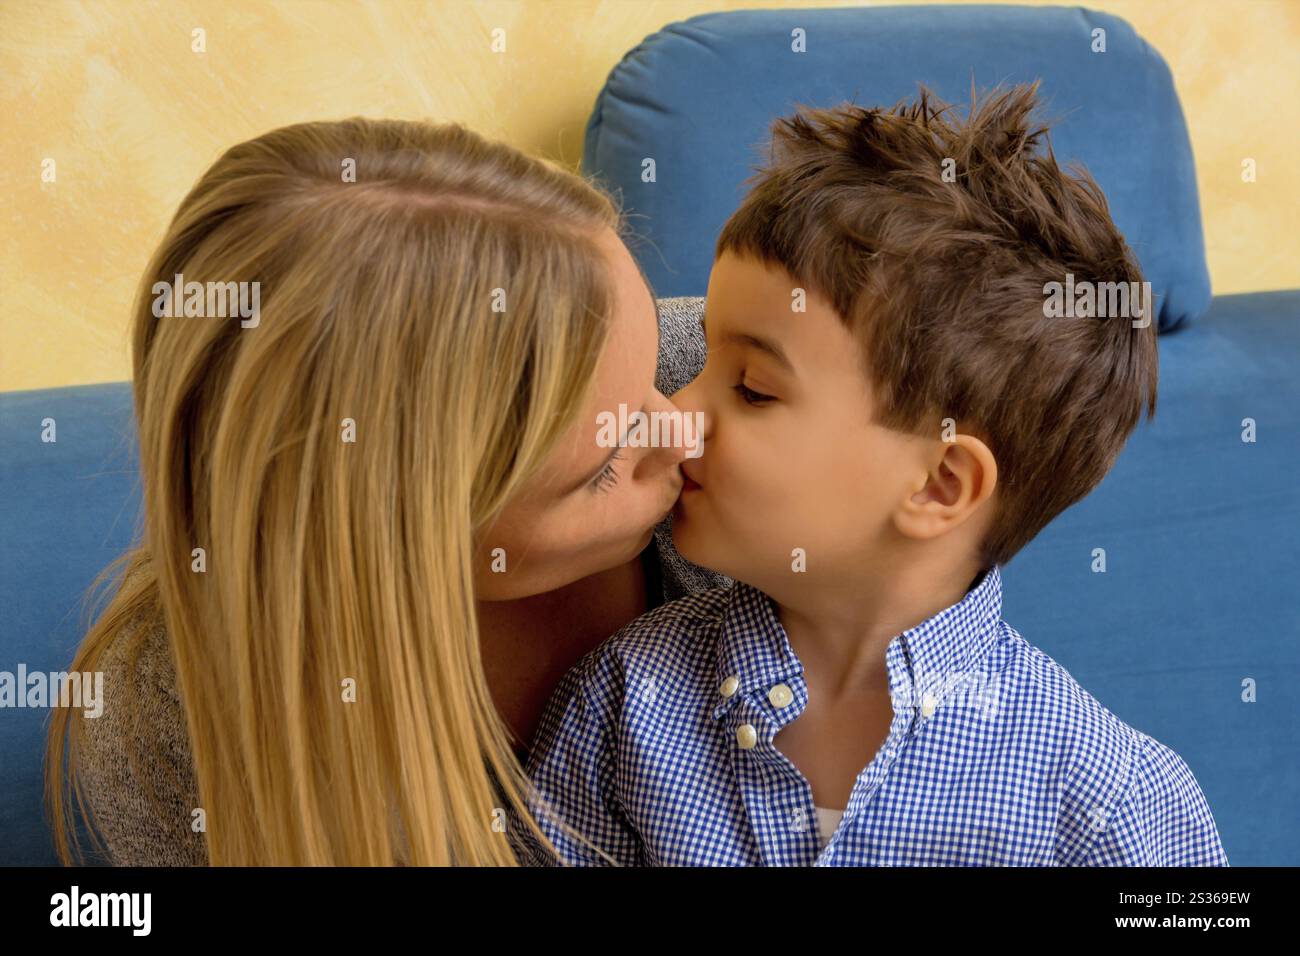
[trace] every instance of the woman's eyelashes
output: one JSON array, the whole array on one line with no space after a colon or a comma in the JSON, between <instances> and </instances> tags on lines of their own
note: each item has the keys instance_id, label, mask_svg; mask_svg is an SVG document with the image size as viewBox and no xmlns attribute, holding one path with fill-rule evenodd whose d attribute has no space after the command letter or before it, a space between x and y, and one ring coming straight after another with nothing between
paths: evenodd
<instances>
[{"instance_id":1,"label":"woman's eyelashes","mask_svg":"<svg viewBox=\"0 0 1300 956\"><path fill-rule=\"evenodd\" d=\"M594 491L606 491L616 483L618 479L618 474L614 467L614 463L623 457L617 450L601 470L590 483L589 487Z\"/></svg>"},{"instance_id":2,"label":"woman's eyelashes","mask_svg":"<svg viewBox=\"0 0 1300 956\"><path fill-rule=\"evenodd\" d=\"M772 396L757 392L747 387L743 381L732 387L748 405L761 405L774 400L774 396Z\"/></svg>"}]
</instances>

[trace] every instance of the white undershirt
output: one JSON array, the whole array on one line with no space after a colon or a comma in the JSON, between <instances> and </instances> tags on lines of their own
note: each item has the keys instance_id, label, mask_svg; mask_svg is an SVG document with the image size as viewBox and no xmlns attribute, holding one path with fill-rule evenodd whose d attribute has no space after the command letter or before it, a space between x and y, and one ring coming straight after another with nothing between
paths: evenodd
<instances>
[{"instance_id":1,"label":"white undershirt","mask_svg":"<svg viewBox=\"0 0 1300 956\"><path fill-rule=\"evenodd\" d=\"M835 830L838 826L844 811L819 807L815 807L817 817L820 842L823 847L828 843Z\"/></svg>"}]
</instances>

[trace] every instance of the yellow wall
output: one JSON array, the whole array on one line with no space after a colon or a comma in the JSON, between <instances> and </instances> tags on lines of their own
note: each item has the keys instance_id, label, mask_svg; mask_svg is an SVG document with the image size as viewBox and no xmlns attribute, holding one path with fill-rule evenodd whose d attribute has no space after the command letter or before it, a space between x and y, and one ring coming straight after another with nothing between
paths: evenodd
<instances>
[{"instance_id":1,"label":"yellow wall","mask_svg":"<svg viewBox=\"0 0 1300 956\"><path fill-rule=\"evenodd\" d=\"M63 0L0 0L0 121L5 131L0 167L0 279L0 391L120 380L130 377L126 330L133 289L169 217L193 181L226 147L278 125L358 114L463 120L479 131L577 166L587 114L605 78L624 52L666 23L713 10L763 7L834 6L836 0L588 0L381 2L204 0L75 2ZM1210 267L1215 293L1300 287L1300 185L1295 154L1300 118L1300 2L1288 0L1093 0L1089 5L1125 17L1169 61L1184 105L1197 161ZM489 51L489 32L497 26L507 30L507 54ZM1241 158L1257 160L1258 182L1241 183ZM41 182L41 163L47 157L57 160L57 182ZM207 53L191 53L191 30L206 29Z\"/></svg>"}]
</instances>

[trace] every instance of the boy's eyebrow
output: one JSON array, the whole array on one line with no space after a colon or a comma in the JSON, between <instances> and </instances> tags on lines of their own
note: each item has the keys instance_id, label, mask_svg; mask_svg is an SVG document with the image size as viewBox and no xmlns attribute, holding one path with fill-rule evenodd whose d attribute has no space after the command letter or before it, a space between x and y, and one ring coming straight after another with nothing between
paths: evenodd
<instances>
[{"instance_id":1,"label":"boy's eyebrow","mask_svg":"<svg viewBox=\"0 0 1300 956\"><path fill-rule=\"evenodd\" d=\"M723 335L723 342L733 342L755 348L769 355L788 372L792 375L796 374L793 364L779 344L768 338L748 333L729 331ZM702 313L700 320L700 328L707 333L706 328L705 317Z\"/></svg>"}]
</instances>

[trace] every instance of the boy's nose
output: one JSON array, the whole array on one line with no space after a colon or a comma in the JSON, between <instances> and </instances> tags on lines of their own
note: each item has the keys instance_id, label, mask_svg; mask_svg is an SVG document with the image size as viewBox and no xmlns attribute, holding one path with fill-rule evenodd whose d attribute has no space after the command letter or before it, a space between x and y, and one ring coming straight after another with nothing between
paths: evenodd
<instances>
[{"instance_id":1,"label":"boy's nose","mask_svg":"<svg viewBox=\"0 0 1300 956\"><path fill-rule=\"evenodd\" d=\"M703 445L711 433L712 419L703 402L698 400L701 396L695 381L672 395L671 402L683 416L684 434L694 439L695 447L687 450L688 457L699 457L703 452Z\"/></svg>"},{"instance_id":2,"label":"boy's nose","mask_svg":"<svg viewBox=\"0 0 1300 956\"><path fill-rule=\"evenodd\" d=\"M694 380L672 395L670 401L680 410L694 412L706 412L704 396L698 375Z\"/></svg>"}]
</instances>

